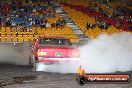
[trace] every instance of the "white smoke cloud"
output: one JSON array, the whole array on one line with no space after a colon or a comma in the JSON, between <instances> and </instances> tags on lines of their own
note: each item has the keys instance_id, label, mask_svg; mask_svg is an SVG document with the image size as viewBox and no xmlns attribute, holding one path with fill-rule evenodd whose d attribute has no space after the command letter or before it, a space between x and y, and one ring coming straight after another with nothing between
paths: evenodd
<instances>
[{"instance_id":1,"label":"white smoke cloud","mask_svg":"<svg viewBox=\"0 0 132 88\"><path fill-rule=\"evenodd\" d=\"M7 44L9 43L1 43L0 46L0 63L5 63L17 65L28 65L28 60L30 53L30 49L28 47L30 46L25 44L27 43L23 44L17 44L16 42L15 46L13 43Z\"/></svg>"},{"instance_id":2,"label":"white smoke cloud","mask_svg":"<svg viewBox=\"0 0 132 88\"><path fill-rule=\"evenodd\" d=\"M49 72L67 73L77 73L77 70L78 66L81 65L82 65L83 69L88 73L109 73L119 71L123 72L127 71L131 71L132 69L132 34L127 32L123 32L121 33L117 33L110 35L105 34L101 34L98 38L93 40L89 40L85 45L80 47L80 49L81 61L80 59L79 64L78 63L74 63L74 65L72 62L68 64L59 64L44 66L45 67L41 66L39 67L39 71L40 70L44 69L42 70Z\"/></svg>"},{"instance_id":3,"label":"white smoke cloud","mask_svg":"<svg viewBox=\"0 0 132 88\"><path fill-rule=\"evenodd\" d=\"M123 32L121 33L117 33L110 35L103 34L101 35L96 39L89 41L85 46L81 47L80 46L81 56L81 61L80 63L83 67L87 73L106 73L120 71L124 72L127 71L131 71L132 69L132 34L131 34L127 32Z\"/></svg>"},{"instance_id":4,"label":"white smoke cloud","mask_svg":"<svg viewBox=\"0 0 132 88\"><path fill-rule=\"evenodd\" d=\"M74 62L68 63L63 63L65 62L61 63L58 63L50 65L46 65L42 64L42 63L37 65L37 71L42 71L56 73L66 74L69 73L77 73L78 65L79 67L78 62L72 63Z\"/></svg>"}]
</instances>

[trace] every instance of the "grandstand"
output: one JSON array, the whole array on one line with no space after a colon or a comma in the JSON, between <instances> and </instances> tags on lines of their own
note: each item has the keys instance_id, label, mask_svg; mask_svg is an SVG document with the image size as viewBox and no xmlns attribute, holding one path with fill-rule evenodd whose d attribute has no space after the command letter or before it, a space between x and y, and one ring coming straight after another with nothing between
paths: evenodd
<instances>
[{"instance_id":1,"label":"grandstand","mask_svg":"<svg viewBox=\"0 0 132 88\"><path fill-rule=\"evenodd\" d=\"M99 34L104 33L111 34L117 32L127 31L131 31L132 27L132 15L131 11L132 11L131 5L123 4L122 7L128 5L126 6L128 7L124 8L117 9L115 8L119 6L119 3L113 4L116 3L109 0L105 0L109 2L106 3L100 2L102 0L6 0L6 2L1 2L0 9L0 42L33 42L34 39L37 38L42 35L50 35L63 36L69 38L74 42L78 42L80 37L81 38L96 38Z\"/></svg>"}]
</instances>

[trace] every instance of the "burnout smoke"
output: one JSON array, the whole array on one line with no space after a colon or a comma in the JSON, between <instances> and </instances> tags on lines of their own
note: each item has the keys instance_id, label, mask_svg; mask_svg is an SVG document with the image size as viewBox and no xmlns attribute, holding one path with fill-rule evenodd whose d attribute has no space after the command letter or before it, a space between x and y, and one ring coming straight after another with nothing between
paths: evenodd
<instances>
[{"instance_id":1,"label":"burnout smoke","mask_svg":"<svg viewBox=\"0 0 132 88\"><path fill-rule=\"evenodd\" d=\"M76 63L78 62L74 63L70 62L72 63L60 63L56 64L58 63L50 65L38 64L37 67L37 71L42 71L56 73L66 74L69 73L77 73L78 63Z\"/></svg>"},{"instance_id":2,"label":"burnout smoke","mask_svg":"<svg viewBox=\"0 0 132 88\"><path fill-rule=\"evenodd\" d=\"M90 41L85 45L82 47L80 47L81 55L81 59L80 63L87 73L107 73L119 71L123 72L127 71L131 71L132 69L132 34L131 34L127 32L123 32L121 33L117 33L110 35L103 34L101 35L96 39Z\"/></svg>"},{"instance_id":3,"label":"burnout smoke","mask_svg":"<svg viewBox=\"0 0 132 88\"><path fill-rule=\"evenodd\" d=\"M12 43L1 43L0 46L0 63L5 63L17 65L28 65L28 60L30 53L30 49L27 47L29 47L28 43L16 43L15 45Z\"/></svg>"},{"instance_id":4,"label":"burnout smoke","mask_svg":"<svg viewBox=\"0 0 132 88\"><path fill-rule=\"evenodd\" d=\"M132 69L132 34L127 32L123 32L121 33L117 33L110 35L105 34L101 34L97 39L89 40L85 45L81 46L80 47L80 52L81 58L79 64L77 62L76 65L72 63L66 64L53 65L49 66L40 67L39 69L44 69L44 71L50 72L67 73L76 73L79 66L79 65L82 65L83 69L88 73L110 73L118 71L124 72L127 71L131 71Z\"/></svg>"}]
</instances>

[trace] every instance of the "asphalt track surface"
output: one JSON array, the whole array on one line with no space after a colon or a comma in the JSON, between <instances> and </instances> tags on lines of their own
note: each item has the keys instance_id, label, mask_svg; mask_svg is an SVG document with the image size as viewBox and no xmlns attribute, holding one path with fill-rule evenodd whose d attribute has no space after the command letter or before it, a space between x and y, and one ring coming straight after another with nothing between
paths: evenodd
<instances>
[{"instance_id":1,"label":"asphalt track surface","mask_svg":"<svg viewBox=\"0 0 132 88\"><path fill-rule=\"evenodd\" d=\"M32 71L32 67L28 66L13 65L9 64L0 64L0 88L132 88L132 82L129 84L86 84L82 86L81 86L77 84L76 79L77 74L62 74L54 73L42 72L38 72ZM128 73L132 75L132 72L130 72Z\"/></svg>"}]
</instances>

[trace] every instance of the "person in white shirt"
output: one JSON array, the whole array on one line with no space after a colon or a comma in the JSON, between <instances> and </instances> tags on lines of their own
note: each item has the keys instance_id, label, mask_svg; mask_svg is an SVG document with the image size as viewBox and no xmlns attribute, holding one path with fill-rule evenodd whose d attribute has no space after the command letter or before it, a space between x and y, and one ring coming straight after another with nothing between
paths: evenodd
<instances>
[{"instance_id":1,"label":"person in white shirt","mask_svg":"<svg viewBox=\"0 0 132 88\"><path fill-rule=\"evenodd\" d=\"M50 28L51 26L48 21L46 24L46 28Z\"/></svg>"},{"instance_id":2,"label":"person in white shirt","mask_svg":"<svg viewBox=\"0 0 132 88\"><path fill-rule=\"evenodd\" d=\"M15 21L14 21L12 22L11 23L11 30L13 27L13 30L15 26L15 32L17 29L17 25Z\"/></svg>"}]
</instances>

